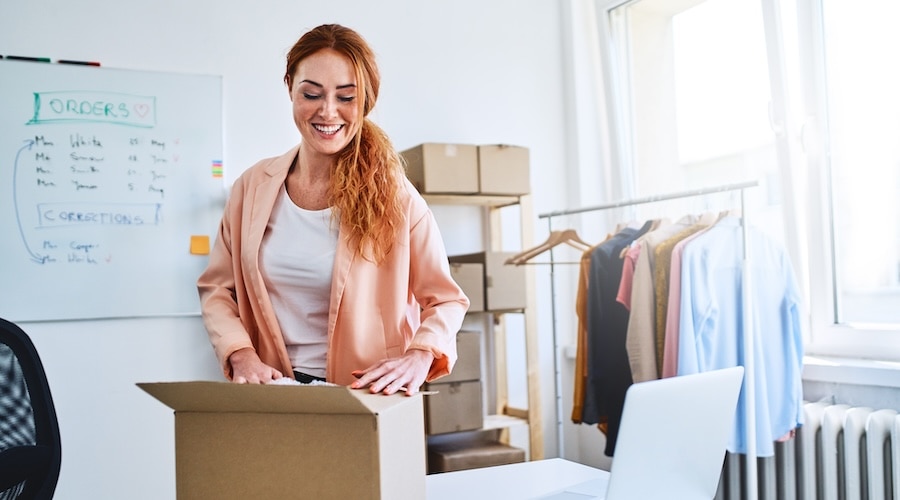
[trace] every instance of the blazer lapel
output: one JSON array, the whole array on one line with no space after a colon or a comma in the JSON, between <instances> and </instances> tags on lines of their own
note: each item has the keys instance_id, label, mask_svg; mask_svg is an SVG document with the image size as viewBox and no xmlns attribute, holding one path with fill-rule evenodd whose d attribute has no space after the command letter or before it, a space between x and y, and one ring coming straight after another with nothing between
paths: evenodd
<instances>
[{"instance_id":1,"label":"blazer lapel","mask_svg":"<svg viewBox=\"0 0 900 500\"><path fill-rule=\"evenodd\" d=\"M298 146L285 154L272 160L270 164L266 166L265 171L269 177L267 181L258 183L251 197L244 203L249 203L251 213L245 249L252 251L254 262L258 260L258 253L264 233L273 210L275 202L297 153Z\"/></svg>"},{"instance_id":2,"label":"blazer lapel","mask_svg":"<svg viewBox=\"0 0 900 500\"><path fill-rule=\"evenodd\" d=\"M329 309L328 336L330 340L334 330L336 323L337 314L340 308L343 294L347 283L351 268L356 256L357 250L350 246L349 233L343 224L341 224L339 234L339 242L336 250L333 271L331 297Z\"/></svg>"}]
</instances>

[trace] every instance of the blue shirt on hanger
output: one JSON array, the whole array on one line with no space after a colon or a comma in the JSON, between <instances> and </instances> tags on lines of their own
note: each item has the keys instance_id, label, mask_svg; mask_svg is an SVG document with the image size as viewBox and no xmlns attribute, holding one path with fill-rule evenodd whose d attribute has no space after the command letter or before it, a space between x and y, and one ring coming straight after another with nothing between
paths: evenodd
<instances>
[{"instance_id":1,"label":"blue shirt on hanger","mask_svg":"<svg viewBox=\"0 0 900 500\"><path fill-rule=\"evenodd\" d=\"M744 311L742 298L743 252L743 231L740 217L727 216L686 245L682 256L679 348L678 353L678 376L739 365L746 366L743 339L745 335L752 334L754 352L752 369L755 393L756 456L774 456L774 442L802 424L802 373L803 341L801 317L801 297L789 257L783 247L757 228L747 227L750 289L750 311ZM727 448L734 453L747 453L746 400L745 388L741 389L736 415L736 428ZM752 332L745 331L744 314L751 314Z\"/></svg>"}]
</instances>

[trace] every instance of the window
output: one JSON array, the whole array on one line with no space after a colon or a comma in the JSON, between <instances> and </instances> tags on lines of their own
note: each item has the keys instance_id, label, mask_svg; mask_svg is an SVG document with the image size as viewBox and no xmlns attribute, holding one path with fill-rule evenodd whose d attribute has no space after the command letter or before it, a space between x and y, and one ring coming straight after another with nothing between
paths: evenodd
<instances>
[{"instance_id":1,"label":"window","mask_svg":"<svg viewBox=\"0 0 900 500\"><path fill-rule=\"evenodd\" d=\"M808 287L811 317L808 353L900 360L900 160L900 67L893 63L892 48L900 45L900 33L891 26L900 16L897 2L825 0L598 0L598 25L605 56L611 126L613 165L624 165L617 194L621 197L644 196L757 179L746 215L751 222L786 243L800 280Z\"/></svg>"},{"instance_id":2,"label":"window","mask_svg":"<svg viewBox=\"0 0 900 500\"><path fill-rule=\"evenodd\" d=\"M771 125L769 81L762 17L758 0L640 0L616 6L608 10L610 57L619 64L610 69L616 80L610 100L618 103L616 164L629 165L621 189L621 197L648 196L753 180L762 181L763 187L755 193L751 217L783 241L782 209L779 197L776 138ZM684 210L697 205L697 200L684 200ZM730 199L732 208L739 202Z\"/></svg>"},{"instance_id":3,"label":"window","mask_svg":"<svg viewBox=\"0 0 900 500\"><path fill-rule=\"evenodd\" d=\"M805 55L811 63L804 73L809 133L804 132L803 137L810 154L809 168L818 189L810 194L819 210L811 215L819 231L815 242L821 243L821 255L812 255L811 290L818 292L812 296L813 316L813 347L832 354L850 354L863 357L900 359L900 270L900 94L900 69L892 61L893 48L900 44L900 35L895 28L900 9L896 2L865 0L851 3L833 0L807 0L801 3L801 12L808 12L800 27L807 42Z\"/></svg>"}]
</instances>

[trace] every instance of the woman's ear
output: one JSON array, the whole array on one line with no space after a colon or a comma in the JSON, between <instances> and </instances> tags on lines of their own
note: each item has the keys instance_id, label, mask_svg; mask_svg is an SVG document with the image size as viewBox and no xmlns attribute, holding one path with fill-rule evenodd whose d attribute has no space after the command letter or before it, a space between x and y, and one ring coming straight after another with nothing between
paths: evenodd
<instances>
[{"instance_id":1,"label":"woman's ear","mask_svg":"<svg viewBox=\"0 0 900 500\"><path fill-rule=\"evenodd\" d=\"M284 82L286 86L289 96L289 100L293 101L292 87L293 79L290 75L286 75L284 78Z\"/></svg>"}]
</instances>

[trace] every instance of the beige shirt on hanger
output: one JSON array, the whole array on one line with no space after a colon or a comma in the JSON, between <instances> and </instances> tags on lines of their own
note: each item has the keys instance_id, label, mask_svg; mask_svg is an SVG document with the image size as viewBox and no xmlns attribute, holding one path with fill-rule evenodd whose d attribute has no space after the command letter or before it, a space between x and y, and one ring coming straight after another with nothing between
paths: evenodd
<instances>
[{"instance_id":1,"label":"beige shirt on hanger","mask_svg":"<svg viewBox=\"0 0 900 500\"><path fill-rule=\"evenodd\" d=\"M633 383L661 378L657 361L655 328L656 322L656 290L654 282L655 255L654 251L657 245L694 224L699 218L694 215L686 215L674 223L660 224L656 229L645 234L637 242L641 247L635 266L632 284L631 306L626 337L626 348L632 373Z\"/></svg>"}]
</instances>

